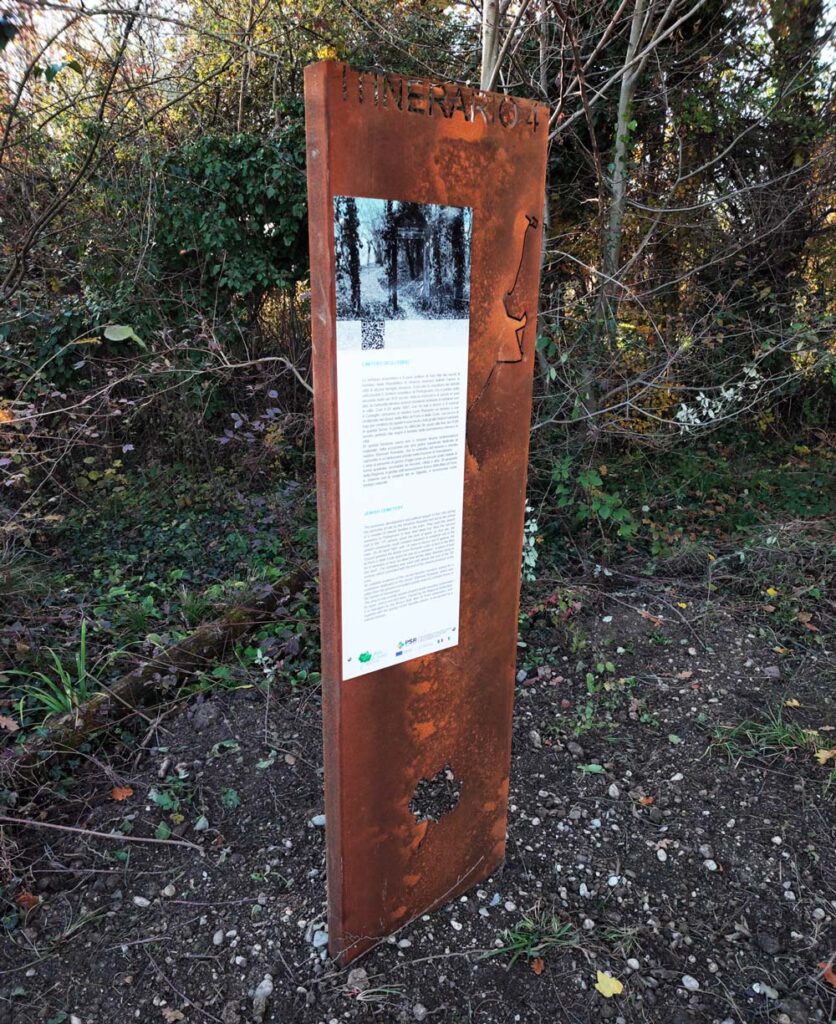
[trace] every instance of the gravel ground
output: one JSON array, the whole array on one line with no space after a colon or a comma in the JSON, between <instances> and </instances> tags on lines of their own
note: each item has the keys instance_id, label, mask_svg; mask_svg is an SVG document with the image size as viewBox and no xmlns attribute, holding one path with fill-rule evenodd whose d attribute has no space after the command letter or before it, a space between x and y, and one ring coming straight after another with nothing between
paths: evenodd
<instances>
[{"instance_id":1,"label":"gravel ground","mask_svg":"<svg viewBox=\"0 0 836 1024\"><path fill-rule=\"evenodd\" d=\"M833 761L820 765L814 747L833 748L833 650L822 639L794 659L781 658L748 619L723 608L600 595L589 604L551 615L549 600L528 608L518 679L507 862L499 873L452 905L419 919L343 971L327 959L319 693L283 691L279 677L268 695L251 680L149 724L143 744L82 758L73 774L71 796L47 819L87 831L6 830L4 852L6 934L0 960L0 1024L116 1024L188 1021L329 1023L347 1020L496 1024L549 1021L829 1023L836 1013L836 978L824 972L836 949L836 911ZM780 713L786 742L778 752L756 756L710 743L718 725L765 720ZM95 839L88 832L116 829L131 837L186 841L185 847ZM594 988L602 972L618 980L622 991L607 998ZM51 797L48 788L37 805L18 806L13 813L35 819Z\"/></svg>"}]
</instances>

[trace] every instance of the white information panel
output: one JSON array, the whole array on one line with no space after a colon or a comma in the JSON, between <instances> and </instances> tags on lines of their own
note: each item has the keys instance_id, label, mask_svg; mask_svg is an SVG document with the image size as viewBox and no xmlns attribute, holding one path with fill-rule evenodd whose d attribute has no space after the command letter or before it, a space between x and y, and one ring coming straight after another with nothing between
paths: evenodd
<instances>
[{"instance_id":1,"label":"white information panel","mask_svg":"<svg viewBox=\"0 0 836 1024\"><path fill-rule=\"evenodd\" d=\"M350 197L334 198L337 261L337 359L343 678L349 679L458 644L463 489L468 366L471 210Z\"/></svg>"}]
</instances>

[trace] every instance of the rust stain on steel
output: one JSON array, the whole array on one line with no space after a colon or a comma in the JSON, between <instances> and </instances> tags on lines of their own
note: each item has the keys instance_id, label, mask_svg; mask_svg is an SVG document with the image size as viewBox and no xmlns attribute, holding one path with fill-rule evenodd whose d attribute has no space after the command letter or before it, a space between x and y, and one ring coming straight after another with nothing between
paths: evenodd
<instances>
[{"instance_id":1,"label":"rust stain on steel","mask_svg":"<svg viewBox=\"0 0 836 1024\"><path fill-rule=\"evenodd\" d=\"M493 872L504 860L524 505L536 324L548 113L543 105L455 85L354 71L341 63L325 62L308 67L305 73L320 554L328 898L331 953L346 963L416 916L446 903ZM459 645L344 682L341 677L339 495L335 331L336 308L332 203L333 195L374 197L473 208L472 267ZM431 780L449 767L459 788L456 806L437 820L417 817L410 806L422 780Z\"/></svg>"}]
</instances>

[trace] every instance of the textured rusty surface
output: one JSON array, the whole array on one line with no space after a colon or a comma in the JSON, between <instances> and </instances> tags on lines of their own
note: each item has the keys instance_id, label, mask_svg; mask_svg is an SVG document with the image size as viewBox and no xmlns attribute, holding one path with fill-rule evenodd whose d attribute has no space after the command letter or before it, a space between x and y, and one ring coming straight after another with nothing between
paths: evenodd
<instances>
[{"instance_id":1,"label":"textured rusty surface","mask_svg":"<svg viewBox=\"0 0 836 1024\"><path fill-rule=\"evenodd\" d=\"M330 952L347 961L420 914L449 901L494 871L504 858L525 487L534 356L548 111L528 101L481 95L465 88L352 71L340 63L310 65L305 78L307 128L320 557ZM341 678L339 501L332 195L363 196L473 207L471 309L463 523L460 642L456 647L343 682ZM438 821L418 821L409 806L420 780L430 778L449 765L461 787L458 805Z\"/></svg>"}]
</instances>

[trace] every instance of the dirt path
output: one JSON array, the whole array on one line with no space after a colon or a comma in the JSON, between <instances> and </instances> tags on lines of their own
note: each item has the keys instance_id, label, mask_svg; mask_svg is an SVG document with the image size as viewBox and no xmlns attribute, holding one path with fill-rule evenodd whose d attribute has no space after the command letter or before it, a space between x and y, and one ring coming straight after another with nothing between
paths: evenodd
<instances>
[{"instance_id":1,"label":"dirt path","mask_svg":"<svg viewBox=\"0 0 836 1024\"><path fill-rule=\"evenodd\" d=\"M191 1021L328 1023L347 1020L493 1024L545 1022L804 1022L833 1020L836 991L818 968L836 949L836 850L830 769L817 763L812 746L835 747L831 648L820 646L798 660L790 674L748 624L723 610L645 603L627 595L598 599L554 616L548 602L530 609L517 701L507 864L500 873L459 901L408 926L347 972L324 958L325 892L318 693L247 688L225 693L160 722L143 750L128 749L111 762L81 760L69 788L61 822L139 837L183 836L204 852L28 830L5 836L7 931L0 964L0 1024L114 1024ZM717 726L767 720L770 710L783 716L785 746L774 756L746 757L743 737L726 736L726 749L708 749ZM607 999L594 990L598 971L609 972L624 985L621 993ZM792 746L803 728L819 730L808 746Z\"/></svg>"}]
</instances>

